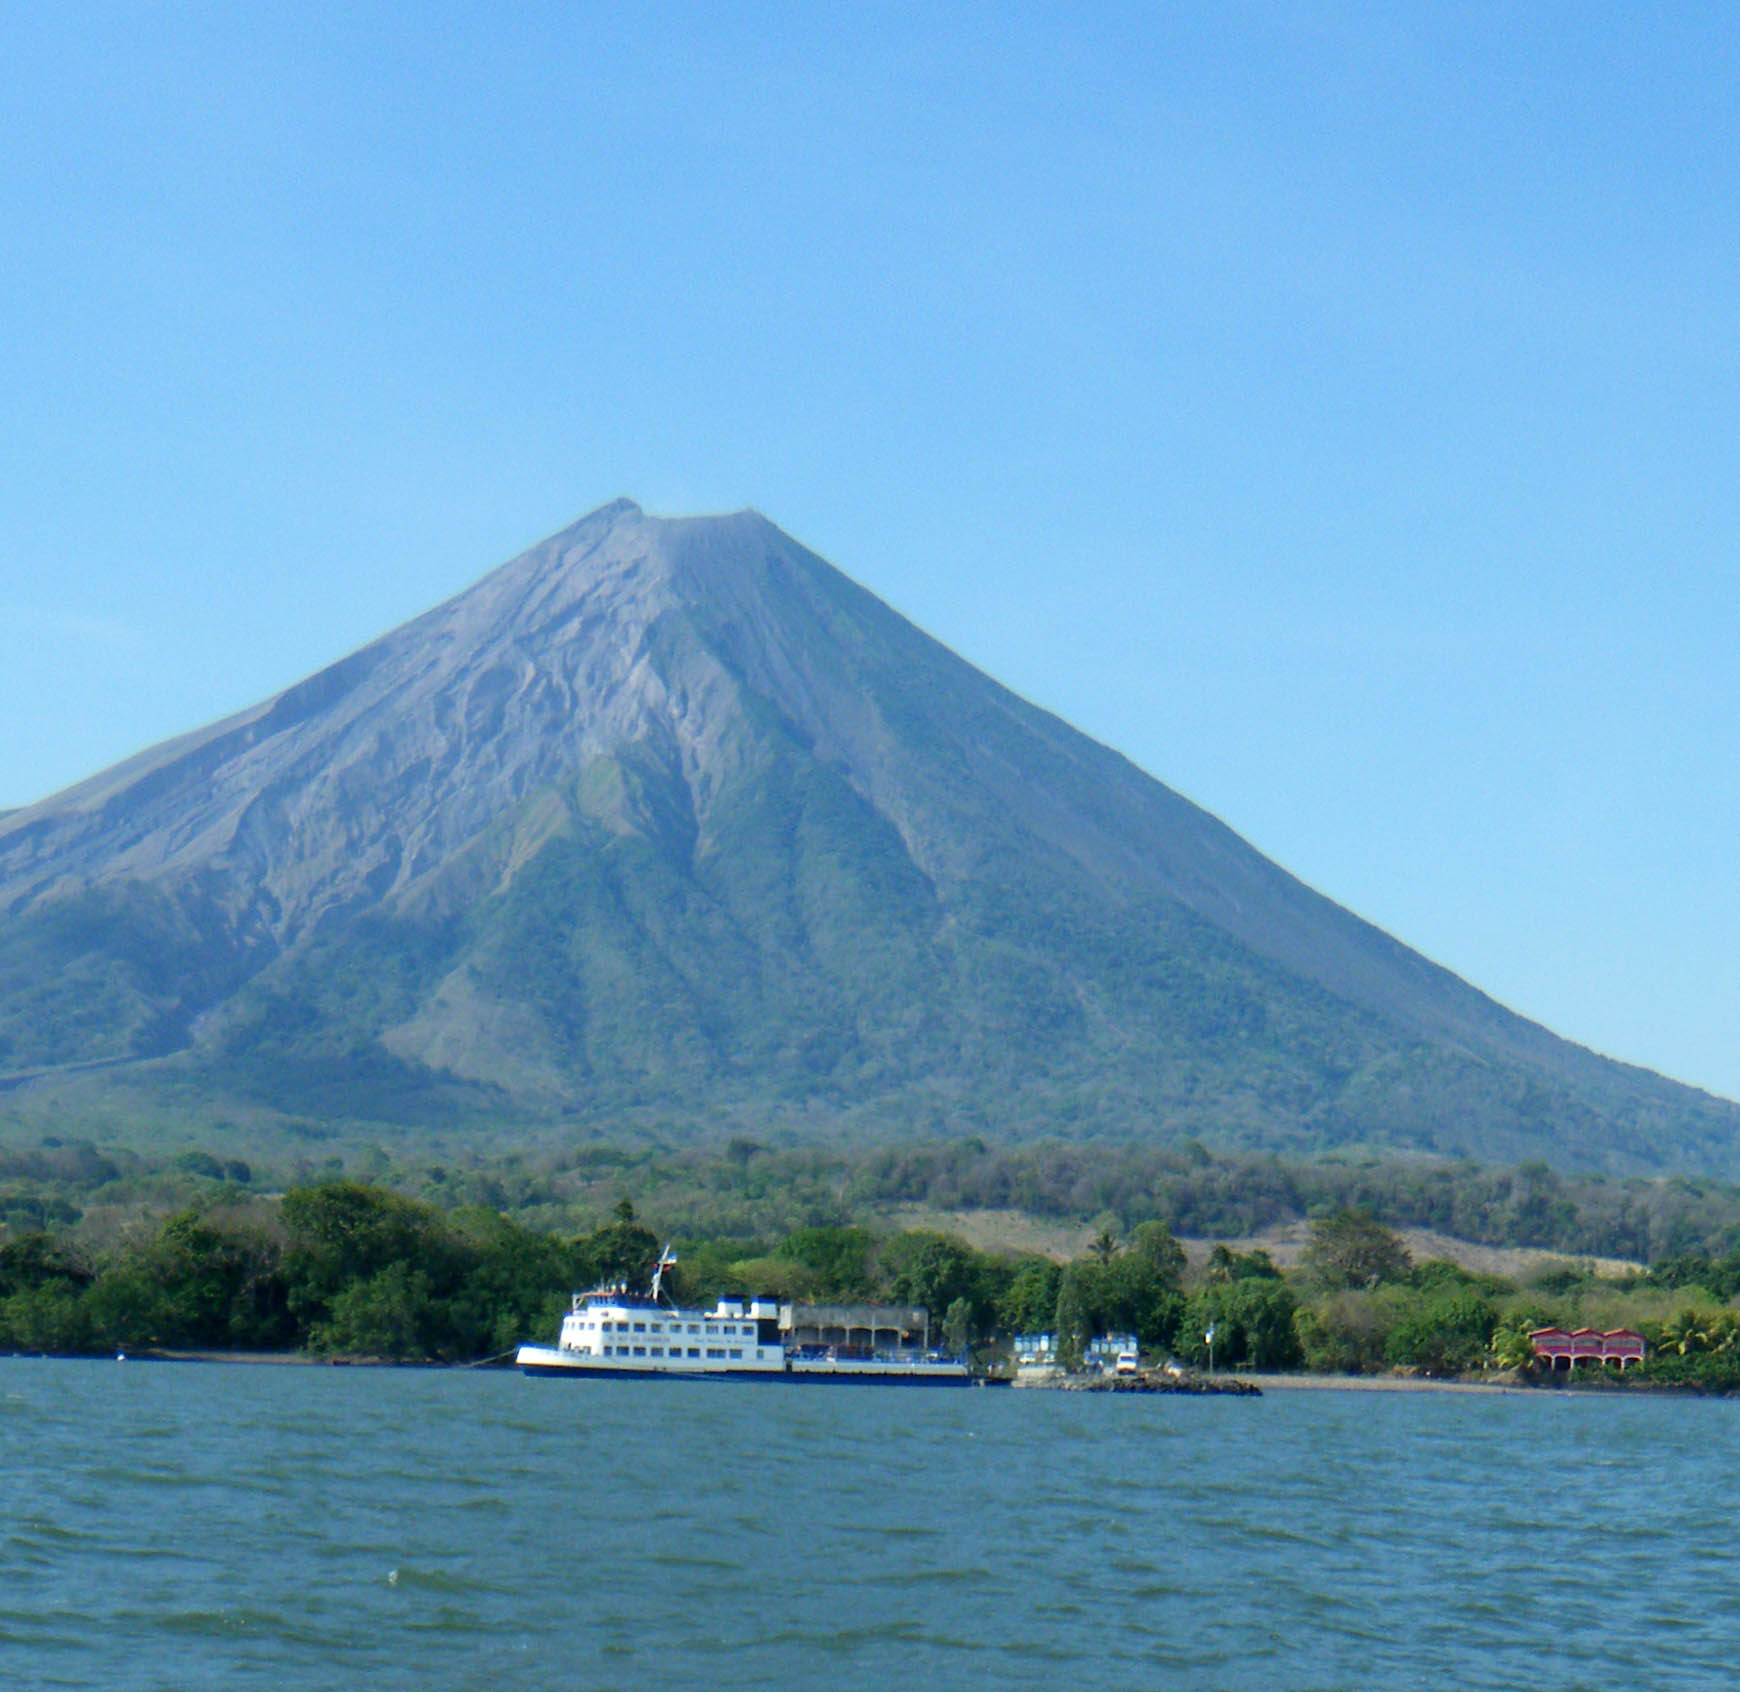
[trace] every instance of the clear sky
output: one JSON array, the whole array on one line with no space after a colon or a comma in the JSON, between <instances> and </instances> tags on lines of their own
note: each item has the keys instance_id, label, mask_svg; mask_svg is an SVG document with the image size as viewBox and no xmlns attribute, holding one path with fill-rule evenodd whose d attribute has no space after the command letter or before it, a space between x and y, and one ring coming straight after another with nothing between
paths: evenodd
<instances>
[{"instance_id":1,"label":"clear sky","mask_svg":"<svg viewBox=\"0 0 1740 1692\"><path fill-rule=\"evenodd\" d=\"M963 5L120 5L57 2L0 17L0 801L26 804L142 746L263 698L456 590L545 533L620 493L661 514L756 507L975 662L1205 805L1298 875L1521 1011L1601 1050L1740 1097L1740 99L1740 24L1731 5Z\"/></svg>"}]
</instances>

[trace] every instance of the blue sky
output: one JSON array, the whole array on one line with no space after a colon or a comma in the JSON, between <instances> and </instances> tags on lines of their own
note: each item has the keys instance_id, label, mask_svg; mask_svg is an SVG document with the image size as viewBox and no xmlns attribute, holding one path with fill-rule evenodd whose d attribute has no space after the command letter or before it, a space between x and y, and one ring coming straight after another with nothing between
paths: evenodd
<instances>
[{"instance_id":1,"label":"blue sky","mask_svg":"<svg viewBox=\"0 0 1740 1692\"><path fill-rule=\"evenodd\" d=\"M11 8L0 24L0 324L0 806L30 802L140 747L262 698L433 603L580 512L624 492L659 513L757 507L972 660L1208 807L1297 874L1523 1012L1601 1050L1740 1097L1740 591L1740 255L1739 34L1730 8L1613 3L1570 6L392 6Z\"/></svg>"}]
</instances>

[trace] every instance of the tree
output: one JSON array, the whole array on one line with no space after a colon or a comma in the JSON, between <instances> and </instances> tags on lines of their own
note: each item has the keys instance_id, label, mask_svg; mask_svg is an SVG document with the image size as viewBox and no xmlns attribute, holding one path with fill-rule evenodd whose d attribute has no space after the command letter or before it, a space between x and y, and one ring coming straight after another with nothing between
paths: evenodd
<instances>
[{"instance_id":1,"label":"tree","mask_svg":"<svg viewBox=\"0 0 1740 1692\"><path fill-rule=\"evenodd\" d=\"M63 1241L43 1231L30 1232L0 1247L0 1297L57 1281L81 1288L94 1278Z\"/></svg>"},{"instance_id":2,"label":"tree","mask_svg":"<svg viewBox=\"0 0 1740 1692\"><path fill-rule=\"evenodd\" d=\"M1029 1258L1015 1272L996 1308L996 1320L1001 1331L1013 1334L1038 1332L1052 1329L1055 1320L1062 1269L1055 1263L1043 1258Z\"/></svg>"},{"instance_id":3,"label":"tree","mask_svg":"<svg viewBox=\"0 0 1740 1692\"><path fill-rule=\"evenodd\" d=\"M556 1327L578 1277L572 1248L551 1236L536 1233L485 1207L475 1207L454 1213L450 1219L467 1251L469 1265L446 1310L443 1341L455 1356L470 1358L498 1355L529 1339L545 1337Z\"/></svg>"},{"instance_id":4,"label":"tree","mask_svg":"<svg viewBox=\"0 0 1740 1692\"><path fill-rule=\"evenodd\" d=\"M1150 1221L1139 1226L1132 1235L1129 1244L1129 1254L1143 1261L1154 1273L1175 1290L1180 1287L1187 1260L1185 1251L1164 1221Z\"/></svg>"},{"instance_id":5,"label":"tree","mask_svg":"<svg viewBox=\"0 0 1740 1692\"><path fill-rule=\"evenodd\" d=\"M52 1280L14 1293L0 1304L0 1344L30 1352L78 1354L92 1350L96 1343L80 1288L65 1280Z\"/></svg>"},{"instance_id":6,"label":"tree","mask_svg":"<svg viewBox=\"0 0 1740 1692\"><path fill-rule=\"evenodd\" d=\"M1086 1261L1076 1261L1062 1271L1054 1317L1054 1328L1057 1338L1059 1359L1068 1369L1079 1366L1087 1345L1093 1336L1099 1289L1097 1285L1098 1266Z\"/></svg>"},{"instance_id":7,"label":"tree","mask_svg":"<svg viewBox=\"0 0 1740 1692\"><path fill-rule=\"evenodd\" d=\"M438 1302L445 1312L478 1260L476 1251L435 1207L357 1182L337 1181L287 1192L281 1210L292 1242L282 1261L288 1308L316 1348L401 1357L457 1354L464 1347L450 1327L419 1326L412 1334L403 1319L388 1314L388 1306L402 1310L420 1302ZM354 1290L377 1282L372 1292Z\"/></svg>"},{"instance_id":8,"label":"tree","mask_svg":"<svg viewBox=\"0 0 1740 1692\"><path fill-rule=\"evenodd\" d=\"M1120 1255L1097 1276L1099 1300L1095 1324L1103 1331L1133 1332L1144 1346L1168 1346L1174 1340L1184 1303L1175 1277L1162 1273L1150 1257L1133 1251Z\"/></svg>"},{"instance_id":9,"label":"tree","mask_svg":"<svg viewBox=\"0 0 1740 1692\"><path fill-rule=\"evenodd\" d=\"M652 1231L633 1219L632 1207L623 1201L616 1208L615 1219L576 1244L577 1254L590 1262L592 1272L585 1278L601 1282L624 1282L633 1290L644 1290L649 1283L660 1252L660 1240Z\"/></svg>"},{"instance_id":10,"label":"tree","mask_svg":"<svg viewBox=\"0 0 1740 1692\"><path fill-rule=\"evenodd\" d=\"M943 1323L943 1334L945 1345L950 1353L957 1356L963 1355L968 1351L972 1337L972 1305L967 1298L957 1298L949 1304Z\"/></svg>"},{"instance_id":11,"label":"tree","mask_svg":"<svg viewBox=\"0 0 1740 1692\"><path fill-rule=\"evenodd\" d=\"M1300 1362L1300 1348L1294 1325L1296 1299L1284 1281L1253 1278L1200 1289L1186 1310L1179 1348L1196 1361L1206 1361L1207 1343L1203 1337L1211 1325L1215 1330L1214 1348L1216 1365L1245 1365L1262 1370L1290 1369Z\"/></svg>"},{"instance_id":12,"label":"tree","mask_svg":"<svg viewBox=\"0 0 1740 1692\"><path fill-rule=\"evenodd\" d=\"M1687 1307L1662 1325L1658 1341L1658 1350L1682 1356L1688 1356L1708 1348L1710 1338L1703 1316L1697 1309Z\"/></svg>"},{"instance_id":13,"label":"tree","mask_svg":"<svg viewBox=\"0 0 1740 1692\"><path fill-rule=\"evenodd\" d=\"M166 1320L164 1291L153 1279L135 1267L120 1266L102 1275L85 1294L81 1304L95 1344L105 1349L125 1350L168 1343L163 1337L169 1326Z\"/></svg>"},{"instance_id":14,"label":"tree","mask_svg":"<svg viewBox=\"0 0 1740 1692\"><path fill-rule=\"evenodd\" d=\"M444 1216L430 1206L357 1181L339 1180L287 1191L280 1210L292 1244L286 1262L303 1303L330 1301L349 1281L370 1277L392 1263L425 1259L443 1254L447 1242Z\"/></svg>"},{"instance_id":15,"label":"tree","mask_svg":"<svg viewBox=\"0 0 1740 1692\"><path fill-rule=\"evenodd\" d=\"M1237 1253L1224 1243L1218 1243L1212 1248L1205 1270L1204 1279L1206 1284L1215 1285L1243 1279L1275 1279L1280 1277L1280 1272L1267 1251L1257 1248L1245 1253Z\"/></svg>"},{"instance_id":16,"label":"tree","mask_svg":"<svg viewBox=\"0 0 1740 1692\"><path fill-rule=\"evenodd\" d=\"M1303 1255L1306 1266L1325 1287L1366 1288L1407 1277L1412 1261L1401 1237L1376 1221L1368 1209L1343 1209L1311 1223L1310 1236Z\"/></svg>"},{"instance_id":17,"label":"tree","mask_svg":"<svg viewBox=\"0 0 1740 1692\"><path fill-rule=\"evenodd\" d=\"M84 1352L97 1343L83 1301L93 1277L62 1242L44 1233L31 1233L0 1248L0 1348L14 1347L31 1352Z\"/></svg>"},{"instance_id":18,"label":"tree","mask_svg":"<svg viewBox=\"0 0 1740 1692\"><path fill-rule=\"evenodd\" d=\"M1533 1344L1526 1327L1508 1324L1494 1331L1489 1347L1488 1359L1495 1368L1506 1370L1525 1370L1533 1367L1535 1363Z\"/></svg>"},{"instance_id":19,"label":"tree","mask_svg":"<svg viewBox=\"0 0 1740 1692\"><path fill-rule=\"evenodd\" d=\"M243 1213L220 1218L190 1210L168 1217L130 1266L159 1293L152 1340L161 1345L208 1348L249 1347L269 1349L290 1343L294 1337L278 1238ZM120 1309L116 1298L109 1298L110 1310ZM114 1272L97 1283L100 1291Z\"/></svg>"},{"instance_id":20,"label":"tree","mask_svg":"<svg viewBox=\"0 0 1740 1692\"><path fill-rule=\"evenodd\" d=\"M441 1355L439 1317L428 1275L398 1260L365 1281L352 1282L334 1299L330 1317L314 1329L310 1340L316 1350L402 1360L421 1360Z\"/></svg>"},{"instance_id":21,"label":"tree","mask_svg":"<svg viewBox=\"0 0 1740 1692\"><path fill-rule=\"evenodd\" d=\"M1477 1368L1487 1353L1498 1322L1497 1308L1478 1291L1465 1287L1412 1298L1411 1306L1392 1329L1387 1339L1386 1354L1391 1363L1411 1365L1437 1375L1460 1373Z\"/></svg>"},{"instance_id":22,"label":"tree","mask_svg":"<svg viewBox=\"0 0 1740 1692\"><path fill-rule=\"evenodd\" d=\"M888 1278L889 1294L899 1303L923 1306L935 1316L944 1311L959 1297L973 1298L975 1291L975 1254L959 1241L939 1234L911 1231L896 1236L881 1251L881 1265Z\"/></svg>"},{"instance_id":23,"label":"tree","mask_svg":"<svg viewBox=\"0 0 1740 1692\"><path fill-rule=\"evenodd\" d=\"M802 1264L812 1271L815 1294L826 1299L867 1297L874 1289L869 1264L875 1241L870 1230L861 1226L838 1227L804 1227L793 1231L778 1247L775 1256Z\"/></svg>"},{"instance_id":24,"label":"tree","mask_svg":"<svg viewBox=\"0 0 1740 1692\"><path fill-rule=\"evenodd\" d=\"M174 1167L211 1179L222 1180L225 1172L223 1162L208 1152L200 1150L191 1150L179 1155L174 1161Z\"/></svg>"},{"instance_id":25,"label":"tree","mask_svg":"<svg viewBox=\"0 0 1740 1692\"><path fill-rule=\"evenodd\" d=\"M1388 1338L1400 1315L1393 1287L1374 1290L1339 1290L1297 1310L1294 1325L1305 1366L1314 1372L1340 1374L1363 1374L1378 1371L1386 1361Z\"/></svg>"}]
</instances>

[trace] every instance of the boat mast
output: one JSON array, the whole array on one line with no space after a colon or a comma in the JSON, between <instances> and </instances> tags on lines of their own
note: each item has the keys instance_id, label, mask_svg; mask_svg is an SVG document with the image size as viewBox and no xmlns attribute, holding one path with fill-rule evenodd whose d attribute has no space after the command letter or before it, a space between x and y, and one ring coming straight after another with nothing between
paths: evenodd
<instances>
[{"instance_id":1,"label":"boat mast","mask_svg":"<svg viewBox=\"0 0 1740 1692\"><path fill-rule=\"evenodd\" d=\"M670 1243L667 1242L660 1253L651 1282L651 1295L655 1304L660 1300L663 1276L666 1269L675 1267L678 1261Z\"/></svg>"}]
</instances>

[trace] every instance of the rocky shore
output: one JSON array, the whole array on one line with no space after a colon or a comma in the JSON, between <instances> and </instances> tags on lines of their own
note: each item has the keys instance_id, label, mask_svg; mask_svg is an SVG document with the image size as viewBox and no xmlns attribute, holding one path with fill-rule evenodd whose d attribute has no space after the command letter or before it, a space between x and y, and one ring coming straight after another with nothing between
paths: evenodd
<instances>
[{"instance_id":1,"label":"rocky shore","mask_svg":"<svg viewBox=\"0 0 1740 1692\"><path fill-rule=\"evenodd\" d=\"M1021 1388L1081 1392L1261 1396L1261 1388L1250 1380L1226 1375L1207 1375L1191 1372L1176 1375L1150 1371L1134 1374L1067 1374L1059 1370L1018 1374L1013 1385Z\"/></svg>"}]
</instances>

